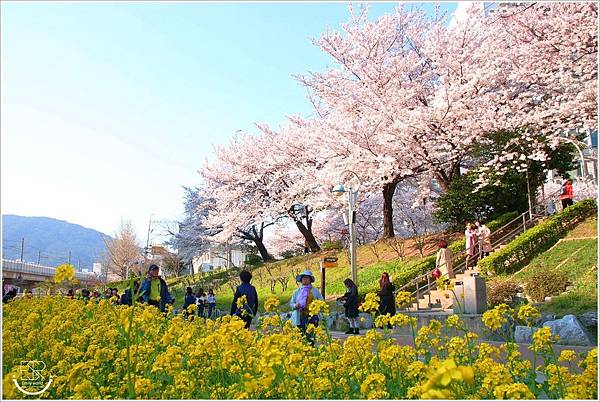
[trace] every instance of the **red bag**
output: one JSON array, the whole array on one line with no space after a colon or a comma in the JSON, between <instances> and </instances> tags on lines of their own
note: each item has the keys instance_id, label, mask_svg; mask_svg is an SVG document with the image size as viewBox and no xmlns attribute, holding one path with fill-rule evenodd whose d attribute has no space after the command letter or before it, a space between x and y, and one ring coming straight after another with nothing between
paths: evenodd
<instances>
[{"instance_id":1,"label":"red bag","mask_svg":"<svg viewBox=\"0 0 600 402\"><path fill-rule=\"evenodd\" d=\"M432 272L432 274L433 278L437 279L441 277L442 275L441 271L436 267Z\"/></svg>"}]
</instances>

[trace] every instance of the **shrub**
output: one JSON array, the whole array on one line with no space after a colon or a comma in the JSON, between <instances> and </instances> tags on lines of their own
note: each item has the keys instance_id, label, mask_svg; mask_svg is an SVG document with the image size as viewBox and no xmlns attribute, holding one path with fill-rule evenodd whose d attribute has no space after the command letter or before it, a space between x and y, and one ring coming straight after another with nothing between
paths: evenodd
<instances>
[{"instance_id":1,"label":"shrub","mask_svg":"<svg viewBox=\"0 0 600 402\"><path fill-rule=\"evenodd\" d=\"M578 202L536 226L526 231L517 237L504 248L484 258L477 264L480 271L489 275L494 274L512 273L519 269L529 262L533 257L541 252L545 251L558 241L569 230L586 218L596 213L597 203L592 198Z\"/></svg>"},{"instance_id":2,"label":"shrub","mask_svg":"<svg viewBox=\"0 0 600 402\"><path fill-rule=\"evenodd\" d=\"M324 241L321 245L321 249L326 251L331 250L340 250L343 248L343 244L341 240L327 240L329 241Z\"/></svg>"},{"instance_id":3,"label":"shrub","mask_svg":"<svg viewBox=\"0 0 600 402\"><path fill-rule=\"evenodd\" d=\"M486 282L487 292L487 302L489 306L496 306L500 304L505 303L512 305L516 294L521 291L521 286L516 282L510 279L502 280L496 279L498 280L491 280Z\"/></svg>"},{"instance_id":4,"label":"shrub","mask_svg":"<svg viewBox=\"0 0 600 402\"><path fill-rule=\"evenodd\" d=\"M538 302L544 301L545 297L559 295L565 291L570 282L567 274L561 271L543 270L530 277L526 284L525 290L527 294L533 301Z\"/></svg>"},{"instance_id":5,"label":"shrub","mask_svg":"<svg viewBox=\"0 0 600 402\"><path fill-rule=\"evenodd\" d=\"M261 264L262 263L262 259L257 255L253 254L250 254L246 256L246 258L245 263L250 266L256 266Z\"/></svg>"}]
</instances>

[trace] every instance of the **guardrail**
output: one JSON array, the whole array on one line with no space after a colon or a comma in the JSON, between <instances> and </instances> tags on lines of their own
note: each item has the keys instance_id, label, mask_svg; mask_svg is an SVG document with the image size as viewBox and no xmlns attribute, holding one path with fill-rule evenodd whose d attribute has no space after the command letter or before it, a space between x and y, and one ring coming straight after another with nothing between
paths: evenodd
<instances>
[{"instance_id":1,"label":"guardrail","mask_svg":"<svg viewBox=\"0 0 600 402\"><path fill-rule=\"evenodd\" d=\"M56 268L36 264L4 259L2 259L2 267L3 271L8 271L26 274L31 274L52 277L55 275ZM74 278L82 280L88 280L93 279L97 276L94 273L76 272Z\"/></svg>"},{"instance_id":2,"label":"guardrail","mask_svg":"<svg viewBox=\"0 0 600 402\"><path fill-rule=\"evenodd\" d=\"M535 225L538 219L548 215L546 205L548 200L554 196L554 194L532 207L532 211L526 211L514 219L490 234L490 238L493 250L505 242L513 239L517 236ZM407 291L411 288L415 290L411 292L411 297L416 299L416 310L419 310L419 304L420 294L424 292L429 292L437 288L436 283L431 281L431 273L427 272L419 275L401 287L397 291ZM457 254L453 257L454 266L453 270L455 274L463 273L466 269L466 249ZM428 303L431 307L431 296Z\"/></svg>"}]
</instances>

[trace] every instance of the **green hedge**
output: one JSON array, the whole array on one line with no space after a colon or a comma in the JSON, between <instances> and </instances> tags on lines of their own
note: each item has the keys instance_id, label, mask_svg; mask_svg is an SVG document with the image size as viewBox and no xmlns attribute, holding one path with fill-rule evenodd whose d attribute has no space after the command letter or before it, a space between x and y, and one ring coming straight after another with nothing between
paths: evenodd
<instances>
[{"instance_id":1,"label":"green hedge","mask_svg":"<svg viewBox=\"0 0 600 402\"><path fill-rule=\"evenodd\" d=\"M597 205L595 199L586 199L571 206L518 236L504 248L482 259L478 264L479 271L487 275L497 274L512 273L523 267L536 255L547 250L561 238L571 229L584 219L595 214L597 209Z\"/></svg>"},{"instance_id":2,"label":"green hedge","mask_svg":"<svg viewBox=\"0 0 600 402\"><path fill-rule=\"evenodd\" d=\"M394 275L394 283L397 289L409 282L417 276L431 271L435 268L436 254L434 254L420 260L413 265L409 266L406 270L399 272ZM500 228L520 215L516 212L510 212L500 216L495 220L488 222L486 225L492 232ZM454 256L456 256L465 250L465 241L463 236L461 239L455 241L448 246Z\"/></svg>"}]
</instances>

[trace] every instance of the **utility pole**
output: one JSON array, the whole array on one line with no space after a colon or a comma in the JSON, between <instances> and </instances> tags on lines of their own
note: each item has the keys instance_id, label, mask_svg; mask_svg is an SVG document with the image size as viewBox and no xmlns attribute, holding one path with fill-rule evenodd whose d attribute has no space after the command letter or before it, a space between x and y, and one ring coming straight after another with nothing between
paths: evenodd
<instances>
[{"instance_id":1,"label":"utility pole","mask_svg":"<svg viewBox=\"0 0 600 402\"><path fill-rule=\"evenodd\" d=\"M78 267L77 271L80 271L80 259L79 256L77 260L78 262Z\"/></svg>"},{"instance_id":2,"label":"utility pole","mask_svg":"<svg viewBox=\"0 0 600 402\"><path fill-rule=\"evenodd\" d=\"M68 256L68 263L70 266L71 262L71 251L69 251Z\"/></svg>"},{"instance_id":3,"label":"utility pole","mask_svg":"<svg viewBox=\"0 0 600 402\"><path fill-rule=\"evenodd\" d=\"M40 265L41 257L41 251L38 251L38 254L37 265Z\"/></svg>"},{"instance_id":4,"label":"utility pole","mask_svg":"<svg viewBox=\"0 0 600 402\"><path fill-rule=\"evenodd\" d=\"M149 253L149 237L151 232L151 228L152 218L153 214L151 214L149 219L147 235L147 239L145 251L145 254L146 258Z\"/></svg>"},{"instance_id":5,"label":"utility pole","mask_svg":"<svg viewBox=\"0 0 600 402\"><path fill-rule=\"evenodd\" d=\"M20 261L23 262L24 252L24 238L21 239L20 252Z\"/></svg>"}]
</instances>

